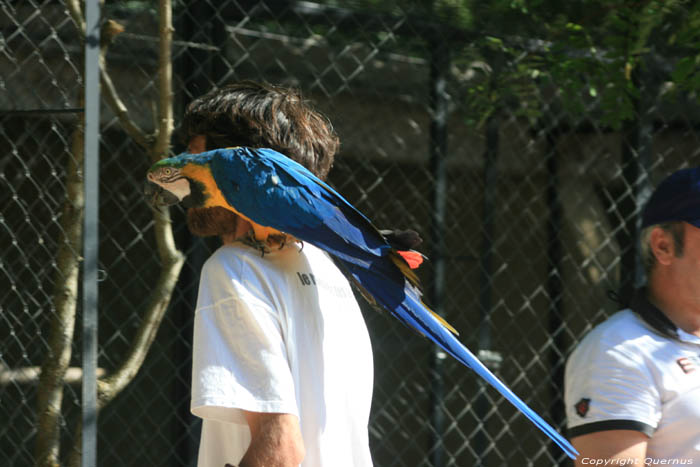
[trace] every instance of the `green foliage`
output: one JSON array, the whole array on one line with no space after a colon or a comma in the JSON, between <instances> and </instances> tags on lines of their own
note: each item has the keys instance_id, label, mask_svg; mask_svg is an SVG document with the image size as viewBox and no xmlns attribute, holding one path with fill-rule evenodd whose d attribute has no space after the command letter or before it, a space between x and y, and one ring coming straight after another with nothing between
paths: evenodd
<instances>
[{"instance_id":1,"label":"green foliage","mask_svg":"<svg viewBox=\"0 0 700 467\"><path fill-rule=\"evenodd\" d=\"M480 124L506 105L509 111L535 120L547 104L541 94L546 86L555 88L559 97L558 104L567 110L572 119L589 118L593 109L603 124L616 128L637 117L640 98L640 76L647 71L650 52L660 55L673 67L672 73L663 80L672 82L673 91L700 95L700 7L697 2L682 0L650 0L635 2L622 0L557 2L547 1L502 0L476 7L473 27L484 35L456 54L462 67L469 68L467 61L484 62L468 85L468 104L474 115L469 117L470 122ZM642 92L654 92L650 88Z\"/></svg>"},{"instance_id":2,"label":"green foliage","mask_svg":"<svg viewBox=\"0 0 700 467\"><path fill-rule=\"evenodd\" d=\"M520 47L516 47L497 37L491 36L483 36L461 50L458 54L454 54L453 61L457 69L463 70L464 91L466 95L465 107L468 112L467 122L480 127L493 115L507 107L510 113L533 120L540 116L539 81L541 74L542 58L537 54L528 53Z\"/></svg>"},{"instance_id":3,"label":"green foliage","mask_svg":"<svg viewBox=\"0 0 700 467\"><path fill-rule=\"evenodd\" d=\"M320 23L294 32L286 25L270 22L271 32L278 28L286 34L315 34L332 44L360 40L374 44L379 50L390 44L392 52L423 58L430 56L430 48L441 35L450 49L452 72L456 79L460 98L465 99L469 122L478 126L503 109L534 122L552 105L564 108L573 123L592 116L614 129L637 117L641 93L656 91L644 87L650 72L665 82L663 89L667 96L700 96L700 2L689 0L479 0L315 0L321 4L367 14L383 15L415 26L415 35L395 35L358 25L357 32L340 31ZM652 54L665 60L663 70L648 68ZM143 3L131 0L134 5Z\"/></svg>"},{"instance_id":4,"label":"green foliage","mask_svg":"<svg viewBox=\"0 0 700 467\"><path fill-rule=\"evenodd\" d=\"M667 42L669 47L675 50L680 57L677 61L671 75L673 95L680 93L686 93L698 100L700 96L700 4L692 1L692 7L685 11L685 16L678 28L671 30Z\"/></svg>"}]
</instances>

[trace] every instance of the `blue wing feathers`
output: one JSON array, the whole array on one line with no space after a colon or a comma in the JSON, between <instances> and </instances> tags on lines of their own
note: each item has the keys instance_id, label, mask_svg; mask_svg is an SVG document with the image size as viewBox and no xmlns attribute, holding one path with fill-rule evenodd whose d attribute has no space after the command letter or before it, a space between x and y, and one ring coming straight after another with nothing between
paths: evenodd
<instances>
[{"instance_id":1,"label":"blue wing feathers","mask_svg":"<svg viewBox=\"0 0 700 467\"><path fill-rule=\"evenodd\" d=\"M441 324L421 302L419 290L415 289L389 257L392 250L378 231L367 218L330 187L298 163L270 149L233 148L211 151L198 155L199 161L208 160L215 180L228 203L255 222L288 233L301 240L309 242L325 250L340 260L345 271L381 306L402 322L423 334L460 362L474 371L490 384L546 434L572 458L578 453L564 438L509 389L487 368L447 329Z\"/></svg>"},{"instance_id":2,"label":"blue wing feathers","mask_svg":"<svg viewBox=\"0 0 700 467\"><path fill-rule=\"evenodd\" d=\"M327 245L340 253L350 246L378 256L385 256L390 248L370 221L340 195L302 166L274 151L267 149L251 150L244 148L212 151L211 163L213 177L220 188L234 177L239 191L221 190L229 204L259 224L272 227L311 242L321 242L336 239ZM261 189L267 196L260 196Z\"/></svg>"}]
</instances>

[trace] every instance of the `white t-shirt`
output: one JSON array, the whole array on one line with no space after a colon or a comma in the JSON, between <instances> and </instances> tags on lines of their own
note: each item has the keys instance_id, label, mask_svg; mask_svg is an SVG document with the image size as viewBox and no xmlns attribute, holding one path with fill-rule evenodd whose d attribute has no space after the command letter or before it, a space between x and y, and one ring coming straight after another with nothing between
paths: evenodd
<instances>
[{"instance_id":1,"label":"white t-shirt","mask_svg":"<svg viewBox=\"0 0 700 467\"><path fill-rule=\"evenodd\" d=\"M649 436L647 451L647 458L679 462L692 460L693 464L700 465L700 338L677 329L679 340L663 336L655 331L636 313L629 309L618 312L592 330L580 343L568 360L565 375L565 401L569 432L572 437L589 433L614 429L629 429L643 432Z\"/></svg>"},{"instance_id":2,"label":"white t-shirt","mask_svg":"<svg viewBox=\"0 0 700 467\"><path fill-rule=\"evenodd\" d=\"M306 455L301 466L306 467L357 467L372 466L368 438L368 425L373 383L373 360L367 328L348 282L325 253L312 245L304 243L303 250L297 243L264 255L246 245L224 245L207 260L202 269L194 327L192 391L191 411L203 419L198 467L223 467L226 463L237 464L249 445L250 433L242 411L294 414L299 417Z\"/></svg>"}]
</instances>

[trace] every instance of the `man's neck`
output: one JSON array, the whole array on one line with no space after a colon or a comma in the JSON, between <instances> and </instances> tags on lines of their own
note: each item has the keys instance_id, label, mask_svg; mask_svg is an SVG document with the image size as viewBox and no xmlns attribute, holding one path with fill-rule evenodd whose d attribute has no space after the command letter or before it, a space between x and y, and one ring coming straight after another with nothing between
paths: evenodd
<instances>
[{"instance_id":1,"label":"man's neck","mask_svg":"<svg viewBox=\"0 0 700 467\"><path fill-rule=\"evenodd\" d=\"M672 287L668 286L661 281L650 280L648 287L648 300L668 317L671 322L680 329L686 332L700 337L700 303L692 298L689 298L680 293Z\"/></svg>"}]
</instances>

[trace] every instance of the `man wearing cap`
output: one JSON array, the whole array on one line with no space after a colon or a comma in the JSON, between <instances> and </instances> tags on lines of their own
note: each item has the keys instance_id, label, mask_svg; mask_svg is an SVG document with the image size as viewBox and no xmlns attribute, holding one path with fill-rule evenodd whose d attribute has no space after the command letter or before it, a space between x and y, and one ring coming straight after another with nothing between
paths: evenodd
<instances>
[{"instance_id":1,"label":"man wearing cap","mask_svg":"<svg viewBox=\"0 0 700 467\"><path fill-rule=\"evenodd\" d=\"M565 398L568 428L572 443L580 453L575 465L700 465L700 167L674 172L658 186L644 210L641 249L648 280L647 287L639 290L627 308L618 312L592 330L580 343L567 362L565 377Z\"/></svg>"}]
</instances>

